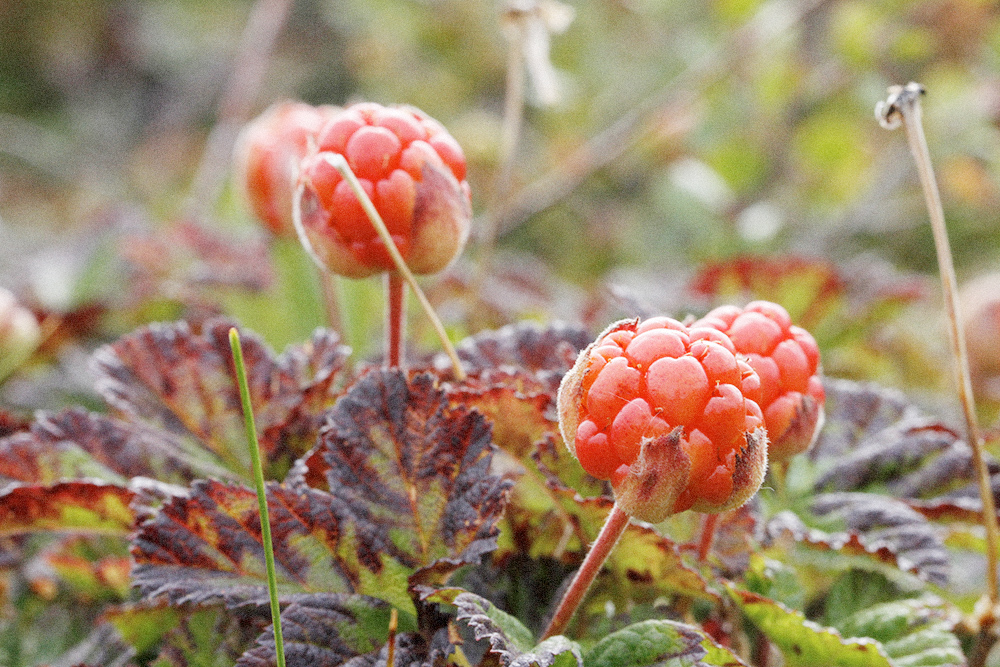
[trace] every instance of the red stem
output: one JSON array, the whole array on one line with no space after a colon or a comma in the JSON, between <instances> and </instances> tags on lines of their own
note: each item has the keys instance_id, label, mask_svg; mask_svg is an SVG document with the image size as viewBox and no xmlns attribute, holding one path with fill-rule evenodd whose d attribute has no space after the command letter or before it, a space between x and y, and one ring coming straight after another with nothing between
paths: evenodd
<instances>
[{"instance_id":1,"label":"red stem","mask_svg":"<svg viewBox=\"0 0 1000 667\"><path fill-rule=\"evenodd\" d=\"M698 559L699 563L704 563L707 559L713 543L715 530L718 522L719 514L714 513L703 515L698 552Z\"/></svg>"},{"instance_id":2,"label":"red stem","mask_svg":"<svg viewBox=\"0 0 1000 667\"><path fill-rule=\"evenodd\" d=\"M547 628L543 634L541 640L563 633L609 555L629 524L630 518L615 502L603 527L565 593Z\"/></svg>"},{"instance_id":3,"label":"red stem","mask_svg":"<svg viewBox=\"0 0 1000 667\"><path fill-rule=\"evenodd\" d=\"M403 331L405 327L405 294L406 284L403 278L398 272L392 271L387 274L386 282L387 304L387 320L386 324L387 336L387 347L386 364L388 368L401 368L403 359Z\"/></svg>"}]
</instances>

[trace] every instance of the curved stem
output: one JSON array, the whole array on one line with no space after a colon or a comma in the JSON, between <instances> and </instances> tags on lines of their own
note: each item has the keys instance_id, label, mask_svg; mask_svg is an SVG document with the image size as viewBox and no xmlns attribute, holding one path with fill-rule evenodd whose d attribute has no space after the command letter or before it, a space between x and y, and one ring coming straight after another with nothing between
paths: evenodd
<instances>
[{"instance_id":1,"label":"curved stem","mask_svg":"<svg viewBox=\"0 0 1000 667\"><path fill-rule=\"evenodd\" d=\"M973 454L973 463L983 507L984 526L986 531L987 589L993 606L1000 604L1000 583L997 570L1000 547L1000 531L989 473L984 457L984 447L976 413L963 326L958 316L957 281L946 228L943 209L922 124L922 112L919 100L925 89L917 83L911 83L906 86L891 86L888 100L880 102L876 110L882 125L888 129L903 125L917 168L931 222L942 284L944 304L949 324L949 335L956 366L959 397L966 423L968 440Z\"/></svg>"},{"instance_id":2,"label":"curved stem","mask_svg":"<svg viewBox=\"0 0 1000 667\"><path fill-rule=\"evenodd\" d=\"M613 506L598 536L563 596L547 628L543 634L541 640L563 633L609 555L629 524L630 516L620 509L617 501Z\"/></svg>"},{"instance_id":3,"label":"curved stem","mask_svg":"<svg viewBox=\"0 0 1000 667\"><path fill-rule=\"evenodd\" d=\"M403 336L406 318L405 297L406 284L398 272L389 272L386 276L387 317L386 321L387 343L386 366L390 368L401 368L403 363Z\"/></svg>"},{"instance_id":4,"label":"curved stem","mask_svg":"<svg viewBox=\"0 0 1000 667\"><path fill-rule=\"evenodd\" d=\"M327 152L321 154L327 162L337 170L349 185L384 244L398 272L410 287L431 323L452 363L456 379L464 380L466 376L456 352L439 318L423 292L392 239L380 215L343 156L336 153ZM293 203L293 215L298 233L307 249L315 256L301 223L301 212L298 200L301 196L302 187L300 185Z\"/></svg>"}]
</instances>

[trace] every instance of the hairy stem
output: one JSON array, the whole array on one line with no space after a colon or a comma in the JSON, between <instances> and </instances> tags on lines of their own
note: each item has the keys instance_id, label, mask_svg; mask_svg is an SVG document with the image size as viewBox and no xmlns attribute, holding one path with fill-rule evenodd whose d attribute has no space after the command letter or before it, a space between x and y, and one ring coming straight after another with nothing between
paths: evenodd
<instances>
[{"instance_id":1,"label":"hairy stem","mask_svg":"<svg viewBox=\"0 0 1000 667\"><path fill-rule=\"evenodd\" d=\"M615 502L598 536L563 596L547 628L543 634L541 640L563 633L606 560L629 524L630 518Z\"/></svg>"},{"instance_id":2,"label":"hairy stem","mask_svg":"<svg viewBox=\"0 0 1000 667\"><path fill-rule=\"evenodd\" d=\"M699 563L705 563L709 554L714 540L714 536L719 517L717 513L703 515L701 526L701 531L698 548L698 559Z\"/></svg>"},{"instance_id":3,"label":"hairy stem","mask_svg":"<svg viewBox=\"0 0 1000 667\"><path fill-rule=\"evenodd\" d=\"M387 342L386 367L391 368L401 368L403 363L403 335L406 317L405 298L406 284L398 272L391 272L386 275L386 296L387 300L386 321Z\"/></svg>"},{"instance_id":4,"label":"hairy stem","mask_svg":"<svg viewBox=\"0 0 1000 667\"><path fill-rule=\"evenodd\" d=\"M264 480L263 476L260 452L244 361L238 332L236 328L230 328L229 336L244 415L248 446L250 451L259 509L272 621L277 661L277 667L285 667L285 659L276 578L274 554Z\"/></svg>"},{"instance_id":5,"label":"hairy stem","mask_svg":"<svg viewBox=\"0 0 1000 667\"><path fill-rule=\"evenodd\" d=\"M930 217L938 260L951 345L956 365L959 397L966 423L968 441L973 453L973 462L983 507L983 519L986 532L987 590L993 607L1000 603L1000 587L997 569L1000 532L988 469L983 454L984 447L976 412L963 327L959 315L957 283L941 201L922 124L921 96L925 91L919 84L911 83L904 86L894 86L889 89L889 98L877 106L876 112L883 127L890 129L903 125L910 149L914 157Z\"/></svg>"}]
</instances>

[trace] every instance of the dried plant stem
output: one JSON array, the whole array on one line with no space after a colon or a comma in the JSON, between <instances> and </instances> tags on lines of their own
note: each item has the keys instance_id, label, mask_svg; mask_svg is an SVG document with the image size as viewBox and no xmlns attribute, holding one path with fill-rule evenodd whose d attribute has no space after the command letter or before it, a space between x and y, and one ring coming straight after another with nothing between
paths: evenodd
<instances>
[{"instance_id":1,"label":"dried plant stem","mask_svg":"<svg viewBox=\"0 0 1000 667\"><path fill-rule=\"evenodd\" d=\"M386 667L394 667L395 659L395 652L396 636L398 628L398 612L396 608L392 608L390 612L390 618L388 630L387 647L387 654Z\"/></svg>"},{"instance_id":2,"label":"dried plant stem","mask_svg":"<svg viewBox=\"0 0 1000 667\"><path fill-rule=\"evenodd\" d=\"M260 453L245 367L239 335L236 328L230 328L229 336L244 415L248 446L250 451L259 509L264 553L276 654L278 667L285 667L285 659L276 578L274 554Z\"/></svg>"},{"instance_id":3,"label":"dried plant stem","mask_svg":"<svg viewBox=\"0 0 1000 667\"><path fill-rule=\"evenodd\" d=\"M387 345L386 364L388 368L401 368L403 363L403 334L406 319L405 296L406 284L398 272L391 272L386 275L386 296L387 302L386 317Z\"/></svg>"},{"instance_id":4,"label":"dried plant stem","mask_svg":"<svg viewBox=\"0 0 1000 667\"><path fill-rule=\"evenodd\" d=\"M914 157L930 217L938 260L952 349L956 361L959 396L966 423L968 441L973 453L973 462L983 506L983 519L986 532L987 590L993 607L1000 603L1000 586L998 582L998 546L1000 542L1000 529L988 471L983 454L984 447L976 412L963 327L958 314L957 282L945 222L944 214L922 125L920 98L924 91L919 84L911 83L906 86L892 86L888 99L875 109L884 128L891 129L903 124L910 149Z\"/></svg>"},{"instance_id":5,"label":"dried plant stem","mask_svg":"<svg viewBox=\"0 0 1000 667\"><path fill-rule=\"evenodd\" d=\"M455 375L458 380L464 380L466 376L456 352L447 335L442 323L398 250L377 210L343 156L336 153L321 153L324 157L342 176L349 185L381 238L396 267L398 272L410 287L431 323L452 363ZM300 230L300 238L305 236ZM295 197L296 203L299 197Z\"/></svg>"},{"instance_id":6,"label":"dried plant stem","mask_svg":"<svg viewBox=\"0 0 1000 667\"><path fill-rule=\"evenodd\" d=\"M193 178L186 209L189 215L196 219L203 218L215 201L228 171L226 165L230 162L232 149L240 128L247 120L260 90L275 42L285 24L293 0L257 0L253 6L234 58L233 70L227 82L218 105L218 119L206 142L200 162Z\"/></svg>"},{"instance_id":7,"label":"dried plant stem","mask_svg":"<svg viewBox=\"0 0 1000 667\"><path fill-rule=\"evenodd\" d=\"M547 628L543 634L541 640L563 633L606 560L629 524L630 516L623 511L616 502L613 506L598 536L564 594Z\"/></svg>"}]
</instances>

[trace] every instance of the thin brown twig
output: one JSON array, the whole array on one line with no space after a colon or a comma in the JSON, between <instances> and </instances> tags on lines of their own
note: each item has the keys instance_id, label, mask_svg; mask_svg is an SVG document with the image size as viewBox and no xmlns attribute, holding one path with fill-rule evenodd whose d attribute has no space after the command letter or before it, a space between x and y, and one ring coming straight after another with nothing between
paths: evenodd
<instances>
[{"instance_id":1,"label":"thin brown twig","mask_svg":"<svg viewBox=\"0 0 1000 667\"><path fill-rule=\"evenodd\" d=\"M207 138L200 162L193 178L185 208L188 216L197 220L203 218L214 204L227 174L234 143L241 127L247 121L260 92L276 40L284 25L293 0L257 0L253 6L234 58L233 68L218 105L217 121Z\"/></svg>"},{"instance_id":2,"label":"thin brown twig","mask_svg":"<svg viewBox=\"0 0 1000 667\"><path fill-rule=\"evenodd\" d=\"M932 226L943 290L943 299L949 325L949 337L955 361L959 397L966 424L968 442L972 450L974 468L982 501L984 525L986 532L987 588L991 608L987 618L991 619L1000 600L1000 585L997 568L1000 549L1000 529L988 470L984 457L984 446L976 412L963 325L959 315L957 281L946 228L943 209L922 124L921 96L925 93L923 87L912 82L904 86L890 87L888 100L878 103L876 113L880 122L887 130L903 125L916 164ZM990 626L982 630L994 636Z\"/></svg>"},{"instance_id":3,"label":"thin brown twig","mask_svg":"<svg viewBox=\"0 0 1000 667\"><path fill-rule=\"evenodd\" d=\"M800 2L785 0L772 0L761 7L753 18L736 31L718 48L691 66L651 96L631 109L606 129L592 138L551 171L522 189L512 197L497 225L497 234L501 235L518 226L532 216L561 201L589 176L626 152L655 115L665 107L688 104L709 86L729 76L735 63L745 58L746 49L758 49L782 35L830 0L804 0Z\"/></svg>"}]
</instances>

